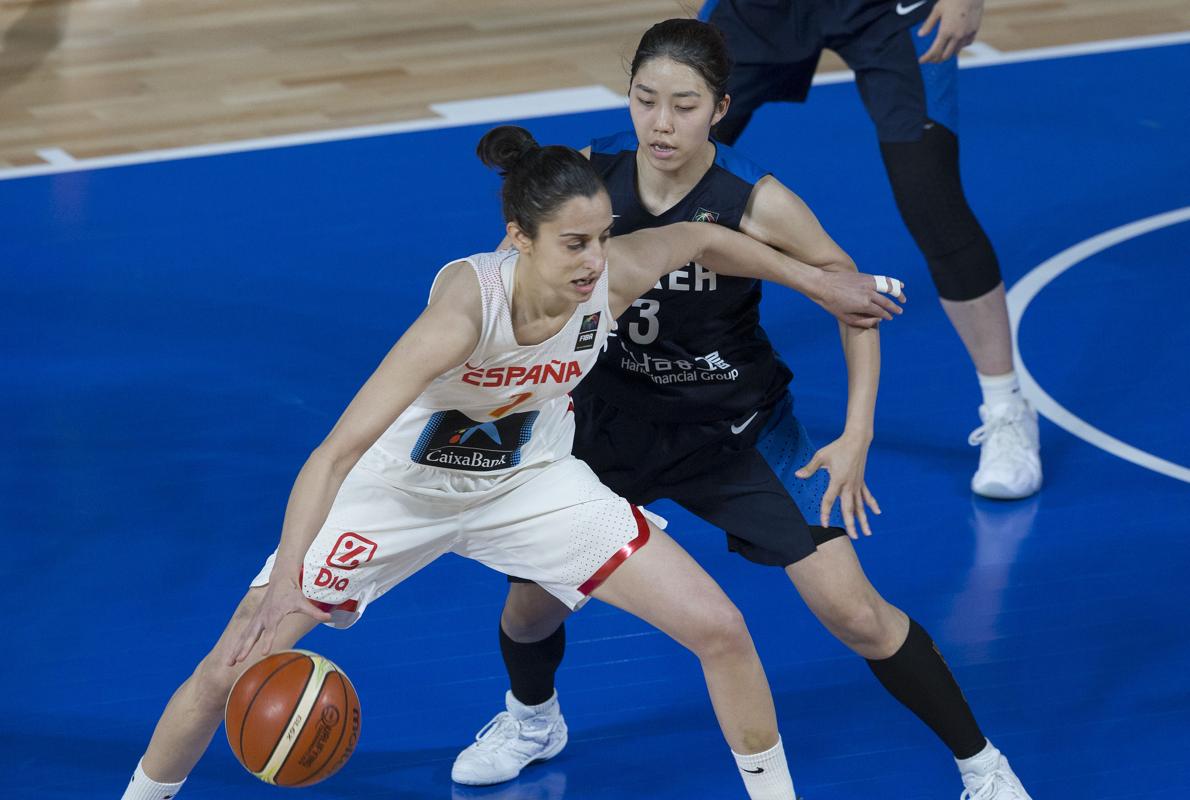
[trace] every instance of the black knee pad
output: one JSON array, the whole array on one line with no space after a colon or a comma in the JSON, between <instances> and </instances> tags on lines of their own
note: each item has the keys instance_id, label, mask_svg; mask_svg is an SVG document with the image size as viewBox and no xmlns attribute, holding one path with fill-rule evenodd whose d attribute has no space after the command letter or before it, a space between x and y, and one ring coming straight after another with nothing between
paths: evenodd
<instances>
[{"instance_id":1,"label":"black knee pad","mask_svg":"<svg viewBox=\"0 0 1190 800\"><path fill-rule=\"evenodd\" d=\"M940 297L947 300L962 301L976 299L998 286L1002 280L997 258L989 240L969 206L963 192L959 171L957 136L942 125L931 123L917 142L881 142L881 151L896 203L906 225L923 254Z\"/></svg>"}]
</instances>

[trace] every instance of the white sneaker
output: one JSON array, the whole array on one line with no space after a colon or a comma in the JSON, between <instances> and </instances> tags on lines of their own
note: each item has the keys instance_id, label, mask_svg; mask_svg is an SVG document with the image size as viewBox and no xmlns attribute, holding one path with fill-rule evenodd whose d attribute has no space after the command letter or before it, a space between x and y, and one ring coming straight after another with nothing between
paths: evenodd
<instances>
[{"instance_id":1,"label":"white sneaker","mask_svg":"<svg viewBox=\"0 0 1190 800\"><path fill-rule=\"evenodd\" d=\"M556 692L550 700L539 706L530 707L520 704L509 690L506 694L506 710L496 715L476 736L476 741L459 754L452 768L451 779L457 783L469 785L490 785L510 780L518 776L525 766L552 758L564 748L568 740L567 728L561 713Z\"/></svg>"},{"instance_id":2,"label":"white sneaker","mask_svg":"<svg viewBox=\"0 0 1190 800\"><path fill-rule=\"evenodd\" d=\"M1023 400L993 407L981 405L978 411L983 424L971 433L968 440L971 446L981 445L979 467L971 482L972 491L985 497L1000 499L1020 499L1034 494L1040 489L1042 482L1037 414L1027 401Z\"/></svg>"},{"instance_id":3,"label":"white sneaker","mask_svg":"<svg viewBox=\"0 0 1190 800\"><path fill-rule=\"evenodd\" d=\"M997 767L992 772L982 775L971 773L961 774L965 788L959 800L1032 800L1011 768L1006 758L1001 753Z\"/></svg>"}]
</instances>

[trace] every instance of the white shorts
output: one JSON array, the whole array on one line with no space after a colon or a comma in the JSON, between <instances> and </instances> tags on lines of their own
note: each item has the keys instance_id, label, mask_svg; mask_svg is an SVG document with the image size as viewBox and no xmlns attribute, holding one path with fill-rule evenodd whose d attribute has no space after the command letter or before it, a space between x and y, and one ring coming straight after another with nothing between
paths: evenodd
<instances>
[{"instance_id":1,"label":"white shorts","mask_svg":"<svg viewBox=\"0 0 1190 800\"><path fill-rule=\"evenodd\" d=\"M479 561L497 571L534 581L571 608L577 608L614 569L648 540L649 527L642 511L606 488L585 463L571 456L546 464L525 468L497 479L479 479L466 475L438 477L435 488L427 489L420 473L431 468L387 464L370 452L348 475L334 501L327 520L306 553L302 574L303 593L333 615L331 625L342 629L354 623L371 601L448 551ZM267 585L276 553L272 554L251 586Z\"/></svg>"}]
</instances>

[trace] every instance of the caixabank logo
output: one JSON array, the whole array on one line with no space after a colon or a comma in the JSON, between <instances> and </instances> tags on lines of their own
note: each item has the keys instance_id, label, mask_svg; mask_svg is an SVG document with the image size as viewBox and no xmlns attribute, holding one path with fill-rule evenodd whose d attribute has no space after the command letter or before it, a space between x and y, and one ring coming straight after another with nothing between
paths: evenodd
<instances>
[{"instance_id":1,"label":"caixabank logo","mask_svg":"<svg viewBox=\"0 0 1190 800\"><path fill-rule=\"evenodd\" d=\"M415 463L466 471L492 471L519 466L522 448L529 440L539 411L524 412L485 422L475 421L459 410L437 411L430 419L411 452L411 458Z\"/></svg>"}]
</instances>

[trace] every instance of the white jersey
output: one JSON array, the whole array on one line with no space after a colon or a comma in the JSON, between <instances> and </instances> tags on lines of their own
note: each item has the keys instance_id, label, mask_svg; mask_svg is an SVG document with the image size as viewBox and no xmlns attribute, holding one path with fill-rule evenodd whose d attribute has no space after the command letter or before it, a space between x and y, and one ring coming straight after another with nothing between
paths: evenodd
<instances>
[{"instance_id":1,"label":"white jersey","mask_svg":"<svg viewBox=\"0 0 1190 800\"><path fill-rule=\"evenodd\" d=\"M518 253L505 251L468 257L480 281L484 321L479 343L463 365L438 377L362 457L341 485L326 520L305 554L302 570L302 592L332 615L332 625L345 628L360 617L367 605L441 555L450 551L536 583L573 609L579 606L623 561L648 541L650 528L642 512L604 486L586 464L570 455L575 427L568 392L594 367L612 324L605 269L593 291L556 335L541 344L522 346L515 341L510 304ZM252 583L263 586L271 577L275 553Z\"/></svg>"},{"instance_id":2,"label":"white jersey","mask_svg":"<svg viewBox=\"0 0 1190 800\"><path fill-rule=\"evenodd\" d=\"M608 271L604 269L590 297L578 306L566 324L551 338L536 345L521 345L516 342L511 315L511 300L519 254L515 249L475 255L465 259L474 268L480 284L482 303L482 330L478 344L464 364L439 376L373 445L388 461L481 477L498 476L523 467L554 461L570 454L575 430L568 394L595 365L613 320L608 304ZM402 482L439 484L432 474L416 468L402 470Z\"/></svg>"}]
</instances>

